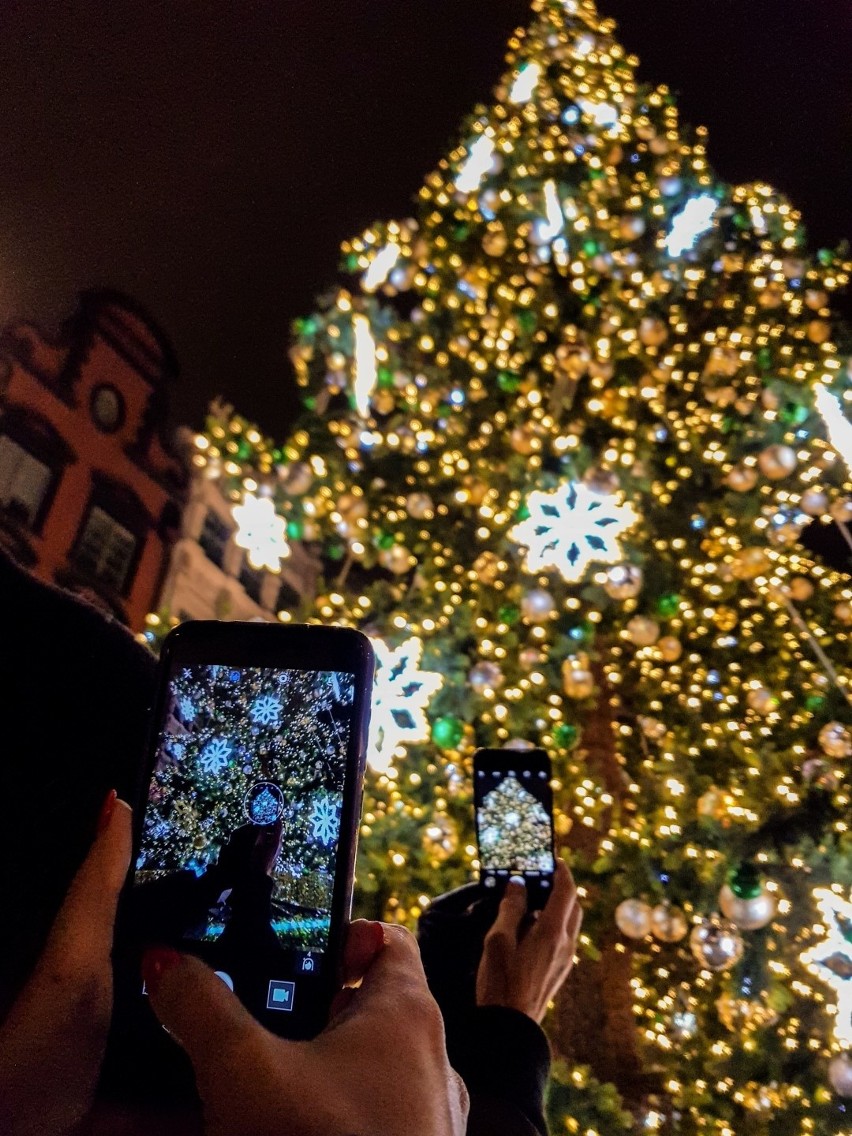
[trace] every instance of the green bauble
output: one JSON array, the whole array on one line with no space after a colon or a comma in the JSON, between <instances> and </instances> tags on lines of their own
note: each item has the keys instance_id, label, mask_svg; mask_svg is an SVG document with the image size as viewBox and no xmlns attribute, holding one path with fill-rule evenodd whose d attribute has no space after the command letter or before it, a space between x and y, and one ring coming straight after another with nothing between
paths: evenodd
<instances>
[{"instance_id":1,"label":"green bauble","mask_svg":"<svg viewBox=\"0 0 852 1136\"><path fill-rule=\"evenodd\" d=\"M392 534L381 531L376 534L374 542L377 547L382 550L389 550L395 543L395 538Z\"/></svg>"},{"instance_id":2,"label":"green bauble","mask_svg":"<svg viewBox=\"0 0 852 1136\"><path fill-rule=\"evenodd\" d=\"M498 612L498 619L503 623L510 625L516 623L520 616L520 610L517 605L511 604L506 604L501 606Z\"/></svg>"},{"instance_id":3,"label":"green bauble","mask_svg":"<svg viewBox=\"0 0 852 1136\"><path fill-rule=\"evenodd\" d=\"M287 538L294 540L299 540L303 537L304 528L303 523L299 520L291 520L287 523L286 530Z\"/></svg>"},{"instance_id":4,"label":"green bauble","mask_svg":"<svg viewBox=\"0 0 852 1136\"><path fill-rule=\"evenodd\" d=\"M579 730L575 725L568 723L563 723L556 727L553 732L554 741L559 748L568 750L573 748L576 745L579 738Z\"/></svg>"},{"instance_id":5,"label":"green bauble","mask_svg":"<svg viewBox=\"0 0 852 1136\"><path fill-rule=\"evenodd\" d=\"M670 618L677 614L681 602L680 597L676 594L665 594L658 599L657 604L657 612L665 618Z\"/></svg>"},{"instance_id":6,"label":"green bauble","mask_svg":"<svg viewBox=\"0 0 852 1136\"><path fill-rule=\"evenodd\" d=\"M457 747L464 735L464 727L461 720L453 716L445 716L435 720L432 726L431 736L436 745L444 749L452 749Z\"/></svg>"},{"instance_id":7,"label":"green bauble","mask_svg":"<svg viewBox=\"0 0 852 1136\"><path fill-rule=\"evenodd\" d=\"M779 417L782 422L788 425L800 425L807 420L809 413L807 408L794 402L787 402L779 412Z\"/></svg>"},{"instance_id":8,"label":"green bauble","mask_svg":"<svg viewBox=\"0 0 852 1136\"><path fill-rule=\"evenodd\" d=\"M520 385L520 377L515 372L507 371L500 371L497 377L497 384L500 389L507 393L513 393L517 391Z\"/></svg>"},{"instance_id":9,"label":"green bauble","mask_svg":"<svg viewBox=\"0 0 852 1136\"><path fill-rule=\"evenodd\" d=\"M394 386L394 376L392 371L386 367L379 367L377 373L377 385L381 388L386 389Z\"/></svg>"},{"instance_id":10,"label":"green bauble","mask_svg":"<svg viewBox=\"0 0 852 1136\"><path fill-rule=\"evenodd\" d=\"M516 312L516 319L521 330L528 334L532 334L536 330L537 320L536 313L527 309Z\"/></svg>"},{"instance_id":11,"label":"green bauble","mask_svg":"<svg viewBox=\"0 0 852 1136\"><path fill-rule=\"evenodd\" d=\"M773 361L772 354L770 348L761 348L757 354L757 362L761 369L765 371L771 369Z\"/></svg>"},{"instance_id":12,"label":"green bauble","mask_svg":"<svg viewBox=\"0 0 852 1136\"><path fill-rule=\"evenodd\" d=\"M824 696L817 694L811 694L805 700L805 708L812 713L815 713L821 710L824 706L826 701Z\"/></svg>"},{"instance_id":13,"label":"green bauble","mask_svg":"<svg viewBox=\"0 0 852 1136\"><path fill-rule=\"evenodd\" d=\"M342 559L345 553L346 549L344 544L337 542L329 544L326 549L326 552L330 560L338 561Z\"/></svg>"}]
</instances>

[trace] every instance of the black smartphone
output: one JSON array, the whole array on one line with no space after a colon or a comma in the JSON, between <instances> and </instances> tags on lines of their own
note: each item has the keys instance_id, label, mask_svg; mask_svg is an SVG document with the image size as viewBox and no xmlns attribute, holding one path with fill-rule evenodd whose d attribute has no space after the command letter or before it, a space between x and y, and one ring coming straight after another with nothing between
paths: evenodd
<instances>
[{"instance_id":1,"label":"black smartphone","mask_svg":"<svg viewBox=\"0 0 852 1136\"><path fill-rule=\"evenodd\" d=\"M342 948L351 905L374 667L371 642L358 631L335 627L200 621L181 624L165 640L161 656L159 689L152 722L147 790L136 817L135 862L122 903L116 949L117 1007L121 1035L150 1052L163 1049L162 1034L149 1007L138 963L147 944L165 945L193 953L208 964L264 1026L284 1038L309 1038L324 1028L340 978Z\"/></svg>"},{"instance_id":2,"label":"black smartphone","mask_svg":"<svg viewBox=\"0 0 852 1136\"><path fill-rule=\"evenodd\" d=\"M528 891L528 910L541 910L551 893L555 865L551 768L549 757L544 750L480 749L474 754L474 807L480 866L480 881L485 888L499 896L512 876L523 876Z\"/></svg>"}]
</instances>

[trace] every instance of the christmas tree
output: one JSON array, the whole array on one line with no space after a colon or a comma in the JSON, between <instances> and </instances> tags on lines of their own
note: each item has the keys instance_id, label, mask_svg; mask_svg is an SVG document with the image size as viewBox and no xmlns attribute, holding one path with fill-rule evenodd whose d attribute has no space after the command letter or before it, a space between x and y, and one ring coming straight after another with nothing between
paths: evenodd
<instances>
[{"instance_id":1,"label":"christmas tree","mask_svg":"<svg viewBox=\"0 0 852 1136\"><path fill-rule=\"evenodd\" d=\"M589 0L535 0L530 28L516 34L492 105L476 107L450 154L424 182L412 219L378 225L343 247L345 282L299 325L292 355L307 411L281 450L240 417L219 414L197 440L196 463L238 502L248 493L271 497L289 539L307 541L322 558L324 585L309 618L358 626L375 638L380 661L358 877L362 912L412 922L433 894L467 878L475 864L471 811L470 758L476 746L545 747L553 757L557 830L587 899L581 962L550 1026L559 1049L623 1090L642 1130L739 1136L849 1132L852 1089L852 849L848 832L852 586L808 555L798 538L814 518L852 519L852 430L844 411L852 386L831 319L830 296L848 281L843 254L810 254L796 209L766 185L726 186L709 168L703 131L683 129L670 92L638 83L636 66ZM579 1065L560 1073L551 1101L557 1131L614 1132L628 1124L610 1091Z\"/></svg>"}]
</instances>

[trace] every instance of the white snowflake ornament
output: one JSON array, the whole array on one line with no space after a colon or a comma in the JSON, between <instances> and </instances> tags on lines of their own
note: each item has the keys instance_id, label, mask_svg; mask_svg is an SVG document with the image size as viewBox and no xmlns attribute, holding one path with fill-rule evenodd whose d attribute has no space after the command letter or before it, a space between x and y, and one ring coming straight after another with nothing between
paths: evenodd
<instances>
[{"instance_id":1,"label":"white snowflake ornament","mask_svg":"<svg viewBox=\"0 0 852 1136\"><path fill-rule=\"evenodd\" d=\"M205 745L198 759L199 766L204 773L216 775L223 772L227 767L229 757L231 753L231 743L224 738L214 738Z\"/></svg>"},{"instance_id":2,"label":"white snowflake ornament","mask_svg":"<svg viewBox=\"0 0 852 1136\"><path fill-rule=\"evenodd\" d=\"M624 558L617 539L636 523L637 515L629 504L618 504L610 497L600 495L584 483L570 481L551 492L533 491L527 501L529 517L515 525L509 532L510 539L526 547L525 568L532 573L555 569L569 582L580 582L591 562L614 563Z\"/></svg>"},{"instance_id":3,"label":"white snowflake ornament","mask_svg":"<svg viewBox=\"0 0 852 1136\"><path fill-rule=\"evenodd\" d=\"M828 936L800 955L801 962L816 976L832 988L837 1000L834 1030L836 1041L847 1048L852 1047L852 898L847 899L827 888L816 888L813 894Z\"/></svg>"},{"instance_id":4,"label":"white snowflake ornament","mask_svg":"<svg viewBox=\"0 0 852 1136\"><path fill-rule=\"evenodd\" d=\"M330 796L318 798L314 803L310 819L311 829L311 839L315 842L327 847L331 845L337 838L339 827L339 806Z\"/></svg>"},{"instance_id":5,"label":"white snowflake ornament","mask_svg":"<svg viewBox=\"0 0 852 1136\"><path fill-rule=\"evenodd\" d=\"M247 492L241 505L233 507L233 515L238 527L235 539L238 546L247 550L249 563L256 569L267 568L274 572L279 572L281 560L289 556L290 549L285 537L286 525L283 519L276 514L273 501L268 497L260 497Z\"/></svg>"},{"instance_id":6,"label":"white snowflake ornament","mask_svg":"<svg viewBox=\"0 0 852 1136\"><path fill-rule=\"evenodd\" d=\"M279 724L281 710L281 706L277 699L270 695L261 695L253 704L250 710L250 717L255 724L266 726Z\"/></svg>"},{"instance_id":7,"label":"white snowflake ornament","mask_svg":"<svg viewBox=\"0 0 852 1136\"><path fill-rule=\"evenodd\" d=\"M396 648L391 648L377 637L372 639L376 655L377 668L373 693L368 756L369 767L378 772L386 772L390 766L397 748L408 744L427 740L430 732L426 711L431 699L441 686L444 678L439 674L420 670L423 642L417 637L411 637Z\"/></svg>"}]
</instances>

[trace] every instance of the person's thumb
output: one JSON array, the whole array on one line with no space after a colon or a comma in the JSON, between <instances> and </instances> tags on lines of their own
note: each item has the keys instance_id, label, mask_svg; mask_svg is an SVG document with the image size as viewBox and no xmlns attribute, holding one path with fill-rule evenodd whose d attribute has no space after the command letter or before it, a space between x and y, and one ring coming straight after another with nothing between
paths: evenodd
<instances>
[{"instance_id":1,"label":"person's thumb","mask_svg":"<svg viewBox=\"0 0 852 1136\"><path fill-rule=\"evenodd\" d=\"M265 1039L266 1033L222 980L198 959L166 947L153 947L146 951L142 961L142 972L152 1009L167 1032L186 1050L200 1083L215 1066L219 1070L230 1054L246 1050L251 1045Z\"/></svg>"},{"instance_id":2,"label":"person's thumb","mask_svg":"<svg viewBox=\"0 0 852 1136\"><path fill-rule=\"evenodd\" d=\"M519 929L527 909L527 896L525 884L521 877L513 877L507 884L504 895L499 907L497 916L490 932L491 937L505 937L509 939L516 940Z\"/></svg>"}]
</instances>

